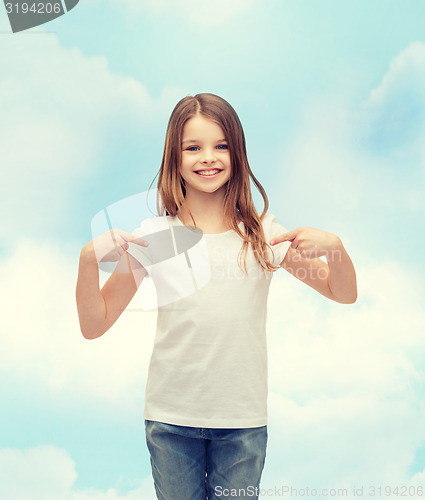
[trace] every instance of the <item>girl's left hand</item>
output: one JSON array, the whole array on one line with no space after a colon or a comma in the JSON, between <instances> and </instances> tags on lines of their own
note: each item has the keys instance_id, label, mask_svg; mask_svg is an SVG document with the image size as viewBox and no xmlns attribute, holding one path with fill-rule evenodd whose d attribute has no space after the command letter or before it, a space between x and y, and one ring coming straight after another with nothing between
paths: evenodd
<instances>
[{"instance_id":1,"label":"girl's left hand","mask_svg":"<svg viewBox=\"0 0 425 500\"><path fill-rule=\"evenodd\" d=\"M334 234L323 231L315 228L307 227L300 227L274 238L270 241L270 245L272 246L285 241L292 241L291 247L297 251L304 258L311 259L323 256L328 257L329 253L338 247L339 238Z\"/></svg>"}]
</instances>

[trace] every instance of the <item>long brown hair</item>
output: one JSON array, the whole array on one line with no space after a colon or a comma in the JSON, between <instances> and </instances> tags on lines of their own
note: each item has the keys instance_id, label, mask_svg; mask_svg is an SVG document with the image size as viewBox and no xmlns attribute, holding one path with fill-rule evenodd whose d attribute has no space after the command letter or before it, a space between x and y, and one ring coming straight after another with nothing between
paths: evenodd
<instances>
[{"instance_id":1,"label":"long brown hair","mask_svg":"<svg viewBox=\"0 0 425 500\"><path fill-rule=\"evenodd\" d=\"M227 183L227 189L224 200L224 215L226 226L234 230L244 240L239 256L244 253L244 270L247 274L246 263L246 255L250 242L257 261L262 269L273 272L279 268L271 263L267 257L266 252L267 247L272 250L265 240L262 221L267 211L269 204L265 190L252 172L248 162L244 132L238 116L233 107L225 99L210 93L201 93L194 96L186 96L177 103L170 116L167 128L163 155L157 185L158 192L167 215L175 216L180 208L184 207L189 213L195 226L195 221L185 202L186 189L184 180L180 174L181 156L181 145L183 128L186 122L195 115L199 114L213 121L223 129L231 157L232 170L231 177ZM250 185L250 176L259 191L264 201L264 208L260 217L252 200ZM246 233L242 233L238 226L239 220L244 223Z\"/></svg>"}]
</instances>

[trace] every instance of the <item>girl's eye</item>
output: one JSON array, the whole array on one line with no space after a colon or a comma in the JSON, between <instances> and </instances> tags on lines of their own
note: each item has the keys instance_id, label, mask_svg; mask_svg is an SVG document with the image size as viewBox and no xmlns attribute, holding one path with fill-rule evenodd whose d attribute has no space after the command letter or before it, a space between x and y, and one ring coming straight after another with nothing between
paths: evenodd
<instances>
[{"instance_id":1,"label":"girl's eye","mask_svg":"<svg viewBox=\"0 0 425 500\"><path fill-rule=\"evenodd\" d=\"M198 148L198 146L190 146L192 147L188 147L187 150L189 151L193 151L193 148ZM224 144L222 144L218 146L220 148L222 146L227 149L228 149L228 146Z\"/></svg>"}]
</instances>

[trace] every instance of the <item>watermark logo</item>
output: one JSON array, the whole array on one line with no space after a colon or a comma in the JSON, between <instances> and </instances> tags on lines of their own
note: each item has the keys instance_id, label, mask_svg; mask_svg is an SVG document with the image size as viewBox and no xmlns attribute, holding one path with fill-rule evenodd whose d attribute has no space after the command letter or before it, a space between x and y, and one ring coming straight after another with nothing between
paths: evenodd
<instances>
[{"instance_id":1,"label":"watermark logo","mask_svg":"<svg viewBox=\"0 0 425 500\"><path fill-rule=\"evenodd\" d=\"M128 268L120 270L117 263L124 253L124 249L149 272L149 277L156 282L155 286L148 280L144 279L139 289L139 294L142 300L142 310L153 310L191 295L204 287L211 280L211 270L209 254L203 233L199 228L189 228L183 225L170 225L167 219L153 214L145 207L149 206L148 193L143 192L121 200L108 206L96 214L91 221L93 245L100 270L109 273L129 272ZM137 238L134 240L129 239L130 235ZM147 247L142 243L147 242ZM158 204L158 193L156 194Z\"/></svg>"},{"instance_id":2,"label":"watermark logo","mask_svg":"<svg viewBox=\"0 0 425 500\"><path fill-rule=\"evenodd\" d=\"M41 0L33 1L29 0L25 1L19 0L4 0L6 10L13 33L23 31L48 22L61 16L75 7L79 2L79 0Z\"/></svg>"}]
</instances>

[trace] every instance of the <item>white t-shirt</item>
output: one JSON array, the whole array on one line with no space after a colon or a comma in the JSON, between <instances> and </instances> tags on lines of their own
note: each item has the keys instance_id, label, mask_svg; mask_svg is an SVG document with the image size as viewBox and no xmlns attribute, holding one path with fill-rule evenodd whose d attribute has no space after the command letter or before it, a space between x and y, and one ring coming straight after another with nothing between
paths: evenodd
<instances>
[{"instance_id":1,"label":"white t-shirt","mask_svg":"<svg viewBox=\"0 0 425 500\"><path fill-rule=\"evenodd\" d=\"M266 328L267 301L272 272L262 272L249 244L246 261L248 276L239 268L237 260L243 241L234 230L216 234L207 234L188 228L177 218L169 215L144 220L132 234L148 239L150 245L146 248L130 242L128 252L142 263L155 285L158 310L157 329L149 367L145 398L144 418L176 425L205 428L247 428L267 425L267 394L268 390ZM263 220L266 242L288 231L276 221L275 215L267 213ZM291 243L284 242L272 247L274 256L269 252L268 256L275 266L281 263ZM182 240L182 232L186 232L190 237ZM242 222L238 225L243 232L244 226Z\"/></svg>"}]
</instances>

